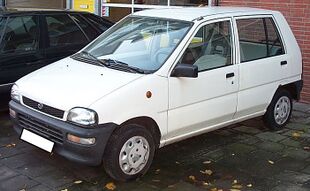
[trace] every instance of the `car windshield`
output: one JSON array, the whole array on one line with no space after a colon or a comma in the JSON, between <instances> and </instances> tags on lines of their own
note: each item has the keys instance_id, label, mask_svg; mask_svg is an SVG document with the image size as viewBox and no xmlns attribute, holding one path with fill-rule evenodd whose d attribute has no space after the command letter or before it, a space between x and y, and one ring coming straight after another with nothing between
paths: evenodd
<instances>
[{"instance_id":1,"label":"car windshield","mask_svg":"<svg viewBox=\"0 0 310 191\"><path fill-rule=\"evenodd\" d=\"M84 51L100 60L111 60L120 64L150 72L159 69L170 55L185 35L192 25L191 22L155 18L145 17L136 17L132 16L126 18L119 23L115 25L108 31L102 35L88 46Z\"/></svg>"}]
</instances>

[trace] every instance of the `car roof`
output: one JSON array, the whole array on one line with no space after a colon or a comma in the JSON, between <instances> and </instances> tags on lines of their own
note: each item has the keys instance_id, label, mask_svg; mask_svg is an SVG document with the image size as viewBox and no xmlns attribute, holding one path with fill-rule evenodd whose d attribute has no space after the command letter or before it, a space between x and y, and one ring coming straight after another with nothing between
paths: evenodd
<instances>
[{"instance_id":1,"label":"car roof","mask_svg":"<svg viewBox=\"0 0 310 191\"><path fill-rule=\"evenodd\" d=\"M178 8L178 7L169 8L153 9L141 11L135 13L132 15L142 16L155 17L173 19L183 20L188 21L192 21L198 18L214 15L224 14L228 14L231 16L251 14L270 14L274 12L270 10L268 10L255 8L243 7L219 7L215 6L217 7L182 7Z\"/></svg>"},{"instance_id":2,"label":"car roof","mask_svg":"<svg viewBox=\"0 0 310 191\"><path fill-rule=\"evenodd\" d=\"M55 9L45 9L37 8L39 9L33 8L7 8L0 10L0 15L15 15L32 14L43 14L60 13L86 13L88 12L75 11L71 10Z\"/></svg>"}]
</instances>

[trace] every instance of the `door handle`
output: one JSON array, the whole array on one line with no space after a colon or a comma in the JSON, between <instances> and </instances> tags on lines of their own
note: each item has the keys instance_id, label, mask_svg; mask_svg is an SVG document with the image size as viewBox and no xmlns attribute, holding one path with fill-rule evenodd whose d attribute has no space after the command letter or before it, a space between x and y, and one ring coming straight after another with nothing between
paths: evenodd
<instances>
[{"instance_id":1,"label":"door handle","mask_svg":"<svg viewBox=\"0 0 310 191\"><path fill-rule=\"evenodd\" d=\"M233 73L228 73L226 74L226 78L229 78L234 77L234 73L232 72Z\"/></svg>"},{"instance_id":2,"label":"door handle","mask_svg":"<svg viewBox=\"0 0 310 191\"><path fill-rule=\"evenodd\" d=\"M284 65L288 64L287 63L287 61L281 61L281 66Z\"/></svg>"}]
</instances>

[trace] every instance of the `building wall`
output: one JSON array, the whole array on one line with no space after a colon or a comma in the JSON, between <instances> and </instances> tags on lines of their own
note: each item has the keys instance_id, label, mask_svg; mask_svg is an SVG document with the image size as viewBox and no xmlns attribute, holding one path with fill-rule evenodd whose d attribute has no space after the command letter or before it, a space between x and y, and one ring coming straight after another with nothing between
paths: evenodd
<instances>
[{"instance_id":1,"label":"building wall","mask_svg":"<svg viewBox=\"0 0 310 191\"><path fill-rule=\"evenodd\" d=\"M51 8L58 9L66 8L66 0L6 0L6 6L9 7L29 8L44 8L44 9L48 8L53 9Z\"/></svg>"},{"instance_id":2,"label":"building wall","mask_svg":"<svg viewBox=\"0 0 310 191\"><path fill-rule=\"evenodd\" d=\"M281 11L281 13L285 16L289 23L293 31L302 50L303 58L303 75L304 85L303 90L301 96L301 101L304 102L310 103L310 0L219 0L219 6L243 6L263 8L268 9Z\"/></svg>"}]
</instances>

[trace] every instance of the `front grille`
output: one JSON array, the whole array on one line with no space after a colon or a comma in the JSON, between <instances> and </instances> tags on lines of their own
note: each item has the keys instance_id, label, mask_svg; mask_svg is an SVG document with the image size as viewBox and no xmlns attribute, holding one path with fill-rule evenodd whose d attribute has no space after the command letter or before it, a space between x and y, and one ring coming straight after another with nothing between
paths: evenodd
<instances>
[{"instance_id":1,"label":"front grille","mask_svg":"<svg viewBox=\"0 0 310 191\"><path fill-rule=\"evenodd\" d=\"M19 114L18 117L19 123L22 128L29 130L51 141L61 144L63 143L63 135L61 131L45 124L37 121L38 120L32 119L32 118L22 114Z\"/></svg>"},{"instance_id":2,"label":"front grille","mask_svg":"<svg viewBox=\"0 0 310 191\"><path fill-rule=\"evenodd\" d=\"M36 101L30 99L26 97L21 98L23 99L23 103L28 106L34 109L50 115L55 117L60 118L62 119L64 114L64 111L62 110L57 109L47 105L44 105ZM40 104L42 107L42 108L39 106Z\"/></svg>"}]
</instances>

